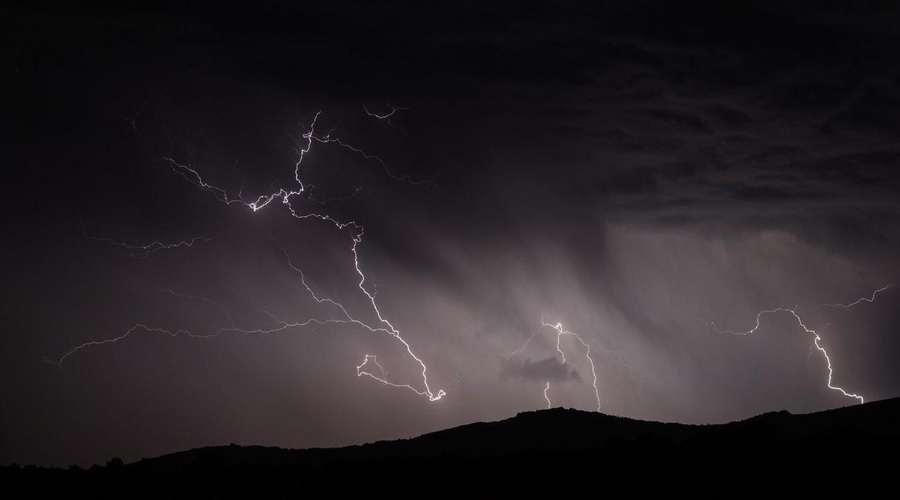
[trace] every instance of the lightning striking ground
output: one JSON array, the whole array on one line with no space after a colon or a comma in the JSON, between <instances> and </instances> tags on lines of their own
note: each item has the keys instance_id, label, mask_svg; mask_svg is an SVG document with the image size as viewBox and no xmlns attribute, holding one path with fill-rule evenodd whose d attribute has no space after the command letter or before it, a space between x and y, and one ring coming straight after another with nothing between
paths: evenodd
<instances>
[{"instance_id":1,"label":"lightning striking ground","mask_svg":"<svg viewBox=\"0 0 900 500\"><path fill-rule=\"evenodd\" d=\"M506 359L508 360L514 357L521 355L538 334L548 327L556 332L556 350L559 355L563 366L567 361L566 355L562 348L561 342L562 336L569 336L573 338L585 348L585 358L589 364L591 369L593 394L597 404L596 411L600 411L601 407L601 403L598 386L598 380L595 363L591 355L591 345L585 341L582 337L575 333L564 329L561 323L548 323L542 317L541 325L532 332L520 348L508 355ZM547 381L543 393L544 398L547 402L548 408L552 407L552 403L549 397L550 381Z\"/></svg>"},{"instance_id":2,"label":"lightning striking ground","mask_svg":"<svg viewBox=\"0 0 900 500\"><path fill-rule=\"evenodd\" d=\"M581 338L578 334L564 329L560 322L553 324L547 323L542 318L542 326L553 328L557 333L556 351L560 354L562 363L566 363L566 356L560 345L560 342L563 335L567 335L573 337L586 349L585 356L590 365L593 379L592 384L597 405L596 411L601 411L601 404L597 382L597 375L594 361L591 355L591 346ZM545 398L549 399L545 389ZM549 390L549 381L548 388Z\"/></svg>"},{"instance_id":3,"label":"lightning striking ground","mask_svg":"<svg viewBox=\"0 0 900 500\"><path fill-rule=\"evenodd\" d=\"M806 332L813 336L813 344L810 349L814 348L820 352L826 362L827 370L827 377L826 384L827 388L839 392L846 397L858 400L860 404L865 402L863 396L850 392L838 386L833 385L833 368L830 356L824 347L820 344L821 336L814 330L806 326L797 311L797 308L792 309L780 307L761 311L756 315L756 323L754 327L746 331L719 330L712 322L713 329L718 333L725 333L734 335L745 336L755 333L761 326L761 320L762 316L780 313L788 313L796 320L798 325ZM853 302L846 304L822 304L817 307L838 307L848 309L863 302L873 303L877 294L887 289L891 285L887 285L874 291L870 297L862 297Z\"/></svg>"},{"instance_id":4,"label":"lightning striking ground","mask_svg":"<svg viewBox=\"0 0 900 500\"><path fill-rule=\"evenodd\" d=\"M360 265L358 247L363 242L364 227L354 221L343 222L326 213L298 211L292 203L292 198L307 199L303 195L310 187L301 180L300 171L302 163L315 144L334 145L353 151L365 159L378 162L392 179L415 185L429 182L415 180L407 175L394 175L382 159L331 136L331 131L321 136L316 135L315 127L322 111L316 113L307 131L301 135L306 143L297 147L298 158L294 165L294 179L296 186L288 189L280 188L249 201L243 198L241 189L236 196L205 180L198 170L189 163L183 164L170 157L163 158L174 172L201 189L210 192L221 202L227 205L237 204L247 207L253 212L261 210L277 199L285 205L292 217L302 220L313 219L329 223L340 231L349 230L351 243L350 248L354 269L359 277L357 287L366 297L378 321L374 326L353 316L344 305L333 299L319 296L307 283L301 270L293 264L286 249L282 246L289 267L299 275L301 285L316 302L334 308L341 317L326 319L311 319L296 323L289 323L275 319L277 324L275 328L244 329L233 327L223 328L209 334L196 334L184 329L172 330L154 327L139 323L133 326L120 336L103 340L86 342L71 349L55 361L49 361L64 370L65 361L83 349L118 342L140 330L172 336L184 335L192 338L205 339L231 332L243 334L266 334L314 325L338 324L355 325L373 333L381 333L389 335L402 345L406 352L421 368L421 381L417 384L401 383L388 380L385 368L373 354L365 354L362 363L356 367L358 377L366 376L391 387L407 389L432 401L438 401L446 394L444 390L433 391L428 381L426 364L414 352L399 330L383 315L375 299L375 294L367 288L367 279ZM146 257L156 251L194 245L197 241L210 241L212 238L200 237L172 244L157 242L146 245L136 245L119 242L111 238L88 237L92 239L117 245L127 249L137 257ZM402 108L392 108L391 113L378 119L388 118ZM366 368L370 364L378 368L378 375Z\"/></svg>"}]
</instances>

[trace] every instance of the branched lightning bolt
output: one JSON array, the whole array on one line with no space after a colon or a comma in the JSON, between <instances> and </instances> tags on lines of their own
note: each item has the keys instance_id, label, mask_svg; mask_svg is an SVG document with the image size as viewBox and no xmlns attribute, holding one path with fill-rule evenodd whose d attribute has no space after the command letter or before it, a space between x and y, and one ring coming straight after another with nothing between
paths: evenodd
<instances>
[{"instance_id":1,"label":"branched lightning bolt","mask_svg":"<svg viewBox=\"0 0 900 500\"><path fill-rule=\"evenodd\" d=\"M387 380L387 372L384 367L377 359L375 355L366 354L362 363L357 366L357 374L359 377L366 376L378 381L385 385L398 388L409 389L421 396L427 396L432 401L436 401L445 395L444 391L440 390L437 395L431 395L426 385L426 390L420 390L408 384L398 384ZM378 367L382 376L377 376L363 369L370 362Z\"/></svg>"},{"instance_id":2,"label":"branched lightning bolt","mask_svg":"<svg viewBox=\"0 0 900 500\"><path fill-rule=\"evenodd\" d=\"M815 348L821 353L826 362L827 368L827 378L826 385L829 389L840 392L846 397L855 399L864 404L864 396L849 392L840 387L833 385L833 369L831 360L825 348L820 344L821 336L814 330L806 326L797 312L796 306L794 309L786 308L776 308L760 311L756 316L756 323L754 327L749 330L739 332L728 330L720 330L712 323L713 327L717 333L724 333L743 336L751 334L757 331L761 326L761 319L763 315L767 315L779 313L788 313L795 319L800 327L806 332L813 336L813 344L810 349ZM839 307L848 309L863 302L873 303L878 293L887 289L891 285L887 285L874 291L871 297L862 297L851 303L845 304L822 304L817 307Z\"/></svg>"},{"instance_id":3,"label":"branched lightning bolt","mask_svg":"<svg viewBox=\"0 0 900 500\"><path fill-rule=\"evenodd\" d=\"M601 405L597 383L597 378L595 364L591 356L591 346L581 338L578 334L564 329L560 322L553 324L547 323L542 319L542 326L553 328L557 333L557 337L556 348L561 357L562 362L566 364L566 356L560 346L560 342L563 335L568 335L574 338L586 348L585 357L588 361L590 365L593 379L592 384L597 405L597 411L600 412ZM547 391L545 388L545 398L549 399L547 396ZM549 381L547 388L549 390Z\"/></svg>"},{"instance_id":4,"label":"branched lightning bolt","mask_svg":"<svg viewBox=\"0 0 900 500\"><path fill-rule=\"evenodd\" d=\"M529 336L520 348L510 354L506 359L511 359L522 354L535 337L546 327L553 329L556 333L556 349L560 356L563 364L567 362L566 356L560 344L561 338L565 335L573 337L586 349L585 354L585 358L590 364L592 376L592 385L597 405L597 411L600 411L601 405L598 386L598 382L594 360L591 356L591 346L575 333L564 329L560 323L548 323L542 318L541 323ZM551 382L547 381L543 393L544 397L547 402L549 409L552 405L548 394Z\"/></svg>"},{"instance_id":5,"label":"branched lightning bolt","mask_svg":"<svg viewBox=\"0 0 900 500\"><path fill-rule=\"evenodd\" d=\"M401 334L382 314L376 303L375 296L366 289L364 285L366 277L360 267L357 246L362 240L363 228L353 223L348 223L359 231L352 237L353 243L351 249L354 259L354 266L359 277L358 288L367 296L380 323L385 326L377 327L371 326L353 317L341 303L329 298L320 298L306 282L302 271L291 263L290 257L282 246L290 268L299 274L301 284L314 300L321 304L326 303L336 307L340 310L345 319L341 321L354 324L373 332L387 333L397 339L404 347L406 351L420 366L424 386L423 390L417 389L407 384L398 384L388 381L384 376L380 377L363 370L371 358L373 363L381 369L383 376L387 373L374 355L366 355L361 365L357 366L358 376L366 375L386 385L410 389L422 396L426 396L432 401L437 401L446 394L443 390L433 393L429 386L427 379L427 368L424 362L414 354L408 342L402 338Z\"/></svg>"},{"instance_id":6,"label":"branched lightning bolt","mask_svg":"<svg viewBox=\"0 0 900 500\"><path fill-rule=\"evenodd\" d=\"M289 267L299 274L301 284L315 301L335 308L340 312L341 318L324 319L311 319L298 323L290 323L279 320L273 316L277 324L276 328L246 330L234 327L224 328L208 335L198 335L182 329L172 331L167 329L151 327L141 323L135 325L118 337L97 341L86 342L69 350L55 362L47 360L63 369L65 360L85 348L118 342L138 330L175 336L184 335L194 338L205 338L216 337L227 332L247 334L268 334L311 325L342 324L356 325L374 333L386 333L401 343L406 351L421 367L421 387L388 381L386 371L375 355L365 354L363 361L357 368L357 375L369 377L389 386L407 389L432 401L440 400L446 393L442 389L434 392L429 385L426 366L422 359L415 355L411 347L401 334L383 315L375 299L375 295L366 287L366 277L359 262L358 247L364 235L364 227L353 221L341 222L330 215L314 212L299 212L292 204L292 198L305 199L302 195L308 188L300 178L301 164L312 148L313 143L332 144L351 150L366 159L379 162L391 178L413 184L420 184L428 181L416 181L407 175L401 176L394 175L383 160L331 136L331 132L321 136L315 135L315 127L321 112L317 112L308 130L302 136L306 145L298 145L298 158L294 166L294 176L297 186L291 189L278 188L251 201L244 200L241 190L235 197L226 190L204 180L200 173L190 163L182 164L169 157L163 158L174 172L198 187L213 194L219 201L227 205L236 204L242 205L255 212L267 206L274 200L279 199L287 208L291 216L297 219L315 219L331 223L337 230L349 230L352 244L350 248L353 258L355 270L359 277L358 288L367 298L378 320L375 326L366 323L352 316L341 303L332 299L320 297L307 283L301 270L294 266L286 249L282 246ZM119 245L144 257L155 251L193 245L197 241L209 241L209 238L200 237L174 244L153 243L149 245L132 245L118 242L110 238L91 238ZM378 367L380 376L365 369L369 362ZM393 108L391 115L400 109ZM189 299L199 297L182 296Z\"/></svg>"}]
</instances>

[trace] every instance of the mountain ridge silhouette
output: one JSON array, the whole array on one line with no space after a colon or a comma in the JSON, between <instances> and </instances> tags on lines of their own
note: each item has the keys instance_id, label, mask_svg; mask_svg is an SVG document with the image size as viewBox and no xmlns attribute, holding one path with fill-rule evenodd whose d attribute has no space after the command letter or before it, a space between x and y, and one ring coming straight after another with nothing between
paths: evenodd
<instances>
[{"instance_id":1,"label":"mountain ridge silhouette","mask_svg":"<svg viewBox=\"0 0 900 500\"><path fill-rule=\"evenodd\" d=\"M644 421L593 412L559 408L525 412L501 421L472 423L411 438L337 448L287 449L274 447L229 445L198 448L124 464L119 461L85 470L3 467L0 471L0 484L17 485L42 497L81 492L94 497L152 497L172 494L194 498L285 497L326 489L330 496L347 497L387 489L403 496L454 497L465 494L509 496L571 488L598 493L637 494L689 493L696 497L736 497L792 493L824 497L893 494L900 485L894 456L900 448L900 398L805 414L792 414L786 411L767 412L744 420L720 424L687 424Z\"/></svg>"}]
</instances>

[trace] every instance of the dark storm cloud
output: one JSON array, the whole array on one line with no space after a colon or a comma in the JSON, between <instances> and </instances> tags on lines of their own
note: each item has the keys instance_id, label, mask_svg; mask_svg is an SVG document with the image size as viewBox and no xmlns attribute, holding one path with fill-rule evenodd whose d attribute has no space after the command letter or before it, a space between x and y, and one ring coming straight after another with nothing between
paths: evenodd
<instances>
[{"instance_id":1,"label":"dark storm cloud","mask_svg":"<svg viewBox=\"0 0 900 500\"><path fill-rule=\"evenodd\" d=\"M790 227L790 220L798 216L816 216L840 225L840 219L859 214L858 224L868 225L868 212L878 205L881 211L898 212L893 192L900 179L896 170L885 166L898 153L889 138L898 128L878 111L856 115L860 121L836 126L849 102L854 100L852 89L839 89L852 95L827 90L815 99L806 99L803 111L793 110L783 102L770 102L767 97L797 84L792 70L773 67L770 80L762 82L751 92L737 87L734 94L725 93L712 102L696 98L708 84L701 75L687 76L669 95L619 101L613 108L597 110L600 115L629 124L607 132L582 130L582 137L598 137L597 145L609 151L596 150L596 162L605 168L591 171L588 181L577 178L575 188L585 196L607 201L606 209L626 219L667 221L674 217L689 225L692 219L700 225L707 223L710 213L727 218L747 216L746 207L727 200L734 199L748 203L778 203L767 207L771 227ZM830 84L827 77L820 82L810 82L800 94L806 95ZM898 109L889 98L880 100L881 107L867 102L864 109ZM648 109L648 100L667 104ZM705 64L714 65L721 61L712 57ZM667 105L668 101L678 101L677 106Z\"/></svg>"},{"instance_id":2,"label":"dark storm cloud","mask_svg":"<svg viewBox=\"0 0 900 500\"><path fill-rule=\"evenodd\" d=\"M554 357L549 357L534 361L528 358L520 359L512 358L501 362L500 377L515 377L527 380L538 381L542 382L547 381L553 382L568 381L582 382L582 378L575 368L571 368L565 363Z\"/></svg>"},{"instance_id":3,"label":"dark storm cloud","mask_svg":"<svg viewBox=\"0 0 900 500\"><path fill-rule=\"evenodd\" d=\"M576 88L568 94L584 97L556 106L556 115L570 124L547 143L565 152L574 141L591 140L597 147L581 162L600 164L602 168L583 168L592 178L570 177L573 186L561 185L563 192L593 190L601 198L614 193L621 203L607 203L606 208L629 218L679 217L685 221L706 219L700 211L670 213L672 197L703 211L715 210L719 216L742 216L742 208L727 201L734 198L748 202L778 201L784 210L769 213L774 228L800 211L830 217L820 203L827 200L848 207L879 203L896 208L889 192L875 199L853 187L869 179L895 186L898 177L867 159L851 157L868 150L884 148L897 127L891 120L897 86L895 65L889 64L891 48L897 46L897 37L888 30L864 30L859 27L874 14L859 11L840 21L829 11L810 16L768 2L701 14L688 8L681 12L673 7L657 9L641 27L652 26L664 16L690 21L688 29L676 21L659 30L621 39L616 30L607 30L585 42L592 45L614 43L617 50L597 51L581 60L584 70L594 78L590 90ZM765 175L784 175L781 183L772 183ZM584 102L592 103L590 117L584 117ZM726 203L738 211L731 214L721 211ZM646 207L636 214L628 208ZM555 116L545 115L552 126Z\"/></svg>"}]
</instances>

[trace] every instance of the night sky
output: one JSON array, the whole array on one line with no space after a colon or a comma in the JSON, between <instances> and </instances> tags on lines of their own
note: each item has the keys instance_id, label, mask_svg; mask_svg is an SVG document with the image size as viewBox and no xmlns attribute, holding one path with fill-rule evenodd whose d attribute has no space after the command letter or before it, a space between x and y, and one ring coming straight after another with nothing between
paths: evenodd
<instances>
[{"instance_id":1,"label":"night sky","mask_svg":"<svg viewBox=\"0 0 900 500\"><path fill-rule=\"evenodd\" d=\"M0 463L90 464L117 456L129 461L200 446L234 443L298 447L336 446L409 437L474 421L497 420L551 405L601 411L634 418L693 423L727 422L774 410L810 412L859 403L828 387L828 368L809 328L832 360L833 385L871 401L900 396L900 69L900 8L890 1L740 2L700 1L418 3L330 1L230 4L163 2L143 10L114 3L87 11L41 2L2 7L3 226L0 335ZM283 194L256 212L247 205L274 192Z\"/></svg>"}]
</instances>

